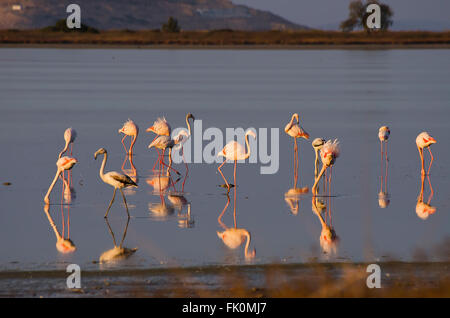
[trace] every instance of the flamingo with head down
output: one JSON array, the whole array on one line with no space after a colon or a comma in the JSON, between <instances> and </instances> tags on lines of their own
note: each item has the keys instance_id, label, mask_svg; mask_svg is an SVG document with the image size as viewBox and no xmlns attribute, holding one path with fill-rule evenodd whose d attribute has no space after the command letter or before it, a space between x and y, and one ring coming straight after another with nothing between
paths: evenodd
<instances>
[{"instance_id":1,"label":"flamingo with head down","mask_svg":"<svg viewBox=\"0 0 450 318\"><path fill-rule=\"evenodd\" d=\"M425 176L424 161L423 148L428 148L431 158L430 164L428 170L426 174L428 175L430 171L434 158L431 152L430 146L435 143L436 143L436 139L432 137L426 132L421 132L416 138L416 144L420 155L421 161L421 174Z\"/></svg>"}]
</instances>

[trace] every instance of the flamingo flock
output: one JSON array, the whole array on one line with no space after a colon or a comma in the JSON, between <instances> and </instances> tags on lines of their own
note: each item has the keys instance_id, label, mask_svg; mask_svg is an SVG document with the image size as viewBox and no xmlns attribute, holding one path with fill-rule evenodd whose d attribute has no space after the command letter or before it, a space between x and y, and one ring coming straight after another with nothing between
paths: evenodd
<instances>
[{"instance_id":1,"label":"flamingo flock","mask_svg":"<svg viewBox=\"0 0 450 318\"><path fill-rule=\"evenodd\" d=\"M166 177L172 171L181 176L179 171L172 167L172 149L180 150L186 167L186 177L188 172L188 165L184 158L184 145L191 135L191 122L195 122L195 117L189 112L185 118L187 129L181 129L173 138L171 126L164 117L157 118L152 125L145 131L157 134L147 148L155 148L158 153L158 158L153 167L159 164L159 171L167 167ZM332 175L332 169L340 155L340 143L337 139L325 141L325 139L319 137L312 140L312 146L315 153L314 172L314 182L311 190L313 197L318 196L319 190L319 181L325 176L325 189L329 189ZM224 161L219 165L217 169L225 183L228 194L231 188L237 186L237 161L248 159L251 154L249 137L256 139L256 133L250 129L245 132L245 146L233 140L226 144L216 157L223 157ZM79 161L73 157L73 146L78 133L72 128L67 128L64 133L65 146L59 153L56 164L57 168L55 176L44 198L45 205L50 203L50 195L58 179L62 179L62 185L70 190L71 170ZM103 159L99 172L100 180L114 188L113 196L104 216L106 219L114 200L118 188L121 193L128 217L130 216L123 188L137 188L137 172L134 180L127 174L114 171L104 172L107 160L108 153L106 149L102 147L95 152L94 159L103 154ZM289 191L289 203L296 204L291 201L291 194L299 194L308 192L308 187L297 189L299 173L299 148L297 138L308 140L310 136L300 124L300 115L294 112L284 130L287 135L293 138L294 144L294 188ZM418 149L421 162L421 176L429 175L434 158L430 146L437 142L428 132L421 132L416 139L416 145ZM380 193L380 207L386 207L387 192L386 185L388 156L387 155L387 145L391 130L386 126L381 126L378 132L383 171L383 162L386 166L386 173L384 178L382 173L382 185ZM129 118L117 132L125 135L121 141L133 167L132 158L139 131L138 125ZM222 172L222 168L227 161L234 162L234 183L230 183ZM165 177L160 174L158 180L151 184L156 188L161 189ZM424 148L429 150L430 161L427 171L425 169ZM127 136L131 136L131 142L128 148L124 142ZM166 149L169 153L168 155L169 161L168 165L164 160ZM68 171L68 182L63 174ZM71 146L70 155L64 155ZM322 162L322 169L318 168ZM385 184L383 191L383 180ZM166 187L170 186L169 182Z\"/></svg>"}]
</instances>

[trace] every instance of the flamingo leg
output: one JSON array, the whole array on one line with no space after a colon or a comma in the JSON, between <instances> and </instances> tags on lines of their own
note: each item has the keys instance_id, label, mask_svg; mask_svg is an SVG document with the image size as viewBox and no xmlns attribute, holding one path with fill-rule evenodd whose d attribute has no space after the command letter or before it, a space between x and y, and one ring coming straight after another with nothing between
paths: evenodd
<instances>
[{"instance_id":1,"label":"flamingo leg","mask_svg":"<svg viewBox=\"0 0 450 318\"><path fill-rule=\"evenodd\" d=\"M384 179L385 185L384 189L386 193L388 193L387 184L388 169L388 165L387 148L387 140L386 142L386 148L385 152L386 156L385 171L385 175Z\"/></svg>"},{"instance_id":2,"label":"flamingo leg","mask_svg":"<svg viewBox=\"0 0 450 318\"><path fill-rule=\"evenodd\" d=\"M218 168L218 170L220 173L227 186L228 191L227 193L229 192L231 187L230 186L223 174L221 170L221 169L226 162L226 160L224 160L224 161Z\"/></svg>"},{"instance_id":3,"label":"flamingo leg","mask_svg":"<svg viewBox=\"0 0 450 318\"><path fill-rule=\"evenodd\" d=\"M297 138L294 138L294 188L297 188L298 178L298 171L297 160L298 156L297 151Z\"/></svg>"},{"instance_id":4,"label":"flamingo leg","mask_svg":"<svg viewBox=\"0 0 450 318\"><path fill-rule=\"evenodd\" d=\"M155 163L152 169L153 172L155 170L155 166L159 163L158 162L160 163L160 156L161 156L159 151L157 147L156 149L158 153L158 158L156 162L155 160Z\"/></svg>"},{"instance_id":5,"label":"flamingo leg","mask_svg":"<svg viewBox=\"0 0 450 318\"><path fill-rule=\"evenodd\" d=\"M113 196L111 201L109 205L105 215L104 218L107 218L109 212L113 202L115 198L116 192L116 190L118 189L114 188Z\"/></svg>"},{"instance_id":6,"label":"flamingo leg","mask_svg":"<svg viewBox=\"0 0 450 318\"><path fill-rule=\"evenodd\" d=\"M234 222L235 228L237 228L236 211L236 195L237 189L236 191L237 186L236 173L237 164L237 160L235 160L234 163Z\"/></svg>"},{"instance_id":7,"label":"flamingo leg","mask_svg":"<svg viewBox=\"0 0 450 318\"><path fill-rule=\"evenodd\" d=\"M171 167L171 157L170 152L169 155L169 163L170 163L168 166L164 161L164 159L162 159L161 163L162 165L167 167L168 168L167 172L169 172L169 170L172 170L179 175L181 175L181 173L176 170L175 169ZM163 151L163 155L164 157L164 153Z\"/></svg>"},{"instance_id":8,"label":"flamingo leg","mask_svg":"<svg viewBox=\"0 0 450 318\"><path fill-rule=\"evenodd\" d=\"M433 162L434 158L431 151L430 147L428 147L429 152L431 157L431 159L427 173L428 176L431 168L431 166Z\"/></svg>"},{"instance_id":9,"label":"flamingo leg","mask_svg":"<svg viewBox=\"0 0 450 318\"><path fill-rule=\"evenodd\" d=\"M127 213L129 219L130 217L127 204L124 194L122 189L121 188L119 189L122 195L123 200L126 208L126 211Z\"/></svg>"},{"instance_id":10,"label":"flamingo leg","mask_svg":"<svg viewBox=\"0 0 450 318\"><path fill-rule=\"evenodd\" d=\"M125 138L126 140L127 135L124 135L124 136L121 141L122 144L126 153L128 154L128 151L124 143Z\"/></svg>"},{"instance_id":11,"label":"flamingo leg","mask_svg":"<svg viewBox=\"0 0 450 318\"><path fill-rule=\"evenodd\" d=\"M320 179L323 175L326 169L326 167L324 164L320 172L318 177L316 179L314 184L312 188L312 192L314 196L317 194L317 185Z\"/></svg>"},{"instance_id":12,"label":"flamingo leg","mask_svg":"<svg viewBox=\"0 0 450 318\"><path fill-rule=\"evenodd\" d=\"M421 174L424 175L425 175L424 164L423 149L423 148L418 147L419 152L421 160Z\"/></svg>"}]
</instances>

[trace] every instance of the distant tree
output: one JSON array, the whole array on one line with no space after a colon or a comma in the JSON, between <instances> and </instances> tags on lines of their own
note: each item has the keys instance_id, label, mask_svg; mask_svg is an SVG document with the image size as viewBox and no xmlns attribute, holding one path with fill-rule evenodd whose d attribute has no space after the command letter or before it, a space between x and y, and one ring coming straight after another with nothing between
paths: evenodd
<instances>
[{"instance_id":1,"label":"distant tree","mask_svg":"<svg viewBox=\"0 0 450 318\"><path fill-rule=\"evenodd\" d=\"M164 32L175 33L180 32L180 28L178 24L178 21L172 17L169 17L168 22L162 25L162 31Z\"/></svg>"},{"instance_id":2,"label":"distant tree","mask_svg":"<svg viewBox=\"0 0 450 318\"><path fill-rule=\"evenodd\" d=\"M356 28L360 28L364 29L368 32L372 31L367 27L366 21L370 13L367 13L366 10L367 6L374 3L379 5L381 10L381 30L387 30L393 23L392 17L394 14L391 8L386 4L381 4L376 0L368 0L365 4L360 0L355 0L349 3L349 17L344 21L340 23L340 29L345 32L353 31Z\"/></svg>"}]
</instances>

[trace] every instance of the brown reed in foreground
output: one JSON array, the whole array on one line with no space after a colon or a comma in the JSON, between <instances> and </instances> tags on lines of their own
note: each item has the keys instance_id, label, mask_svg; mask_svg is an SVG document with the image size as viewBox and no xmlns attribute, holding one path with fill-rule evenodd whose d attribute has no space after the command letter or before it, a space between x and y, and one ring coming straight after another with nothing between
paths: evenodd
<instances>
[{"instance_id":1,"label":"brown reed in foreground","mask_svg":"<svg viewBox=\"0 0 450 318\"><path fill-rule=\"evenodd\" d=\"M450 31L440 32L412 31L395 31L367 33L363 31L353 32L327 31L312 30L298 31L236 31L227 30L199 31L184 31L177 33L168 33L157 30L144 30L140 31L122 30L101 31L97 33L67 32L56 32L41 30L0 30L0 44L64 44L87 45L131 45L198 46L283 46L314 45L418 45L450 45Z\"/></svg>"},{"instance_id":2,"label":"brown reed in foreground","mask_svg":"<svg viewBox=\"0 0 450 318\"><path fill-rule=\"evenodd\" d=\"M76 290L67 289L65 285L66 275L65 271L23 272L0 272L0 297L151 297L194 298L228 297L269 298L331 297L450 297L450 262L418 262L414 263L392 262L379 263L381 270L381 289L369 289L366 284L366 279L371 274L366 272L367 264L339 263L290 264L268 265L222 266L162 269L87 271L83 272L82 289Z\"/></svg>"}]
</instances>

